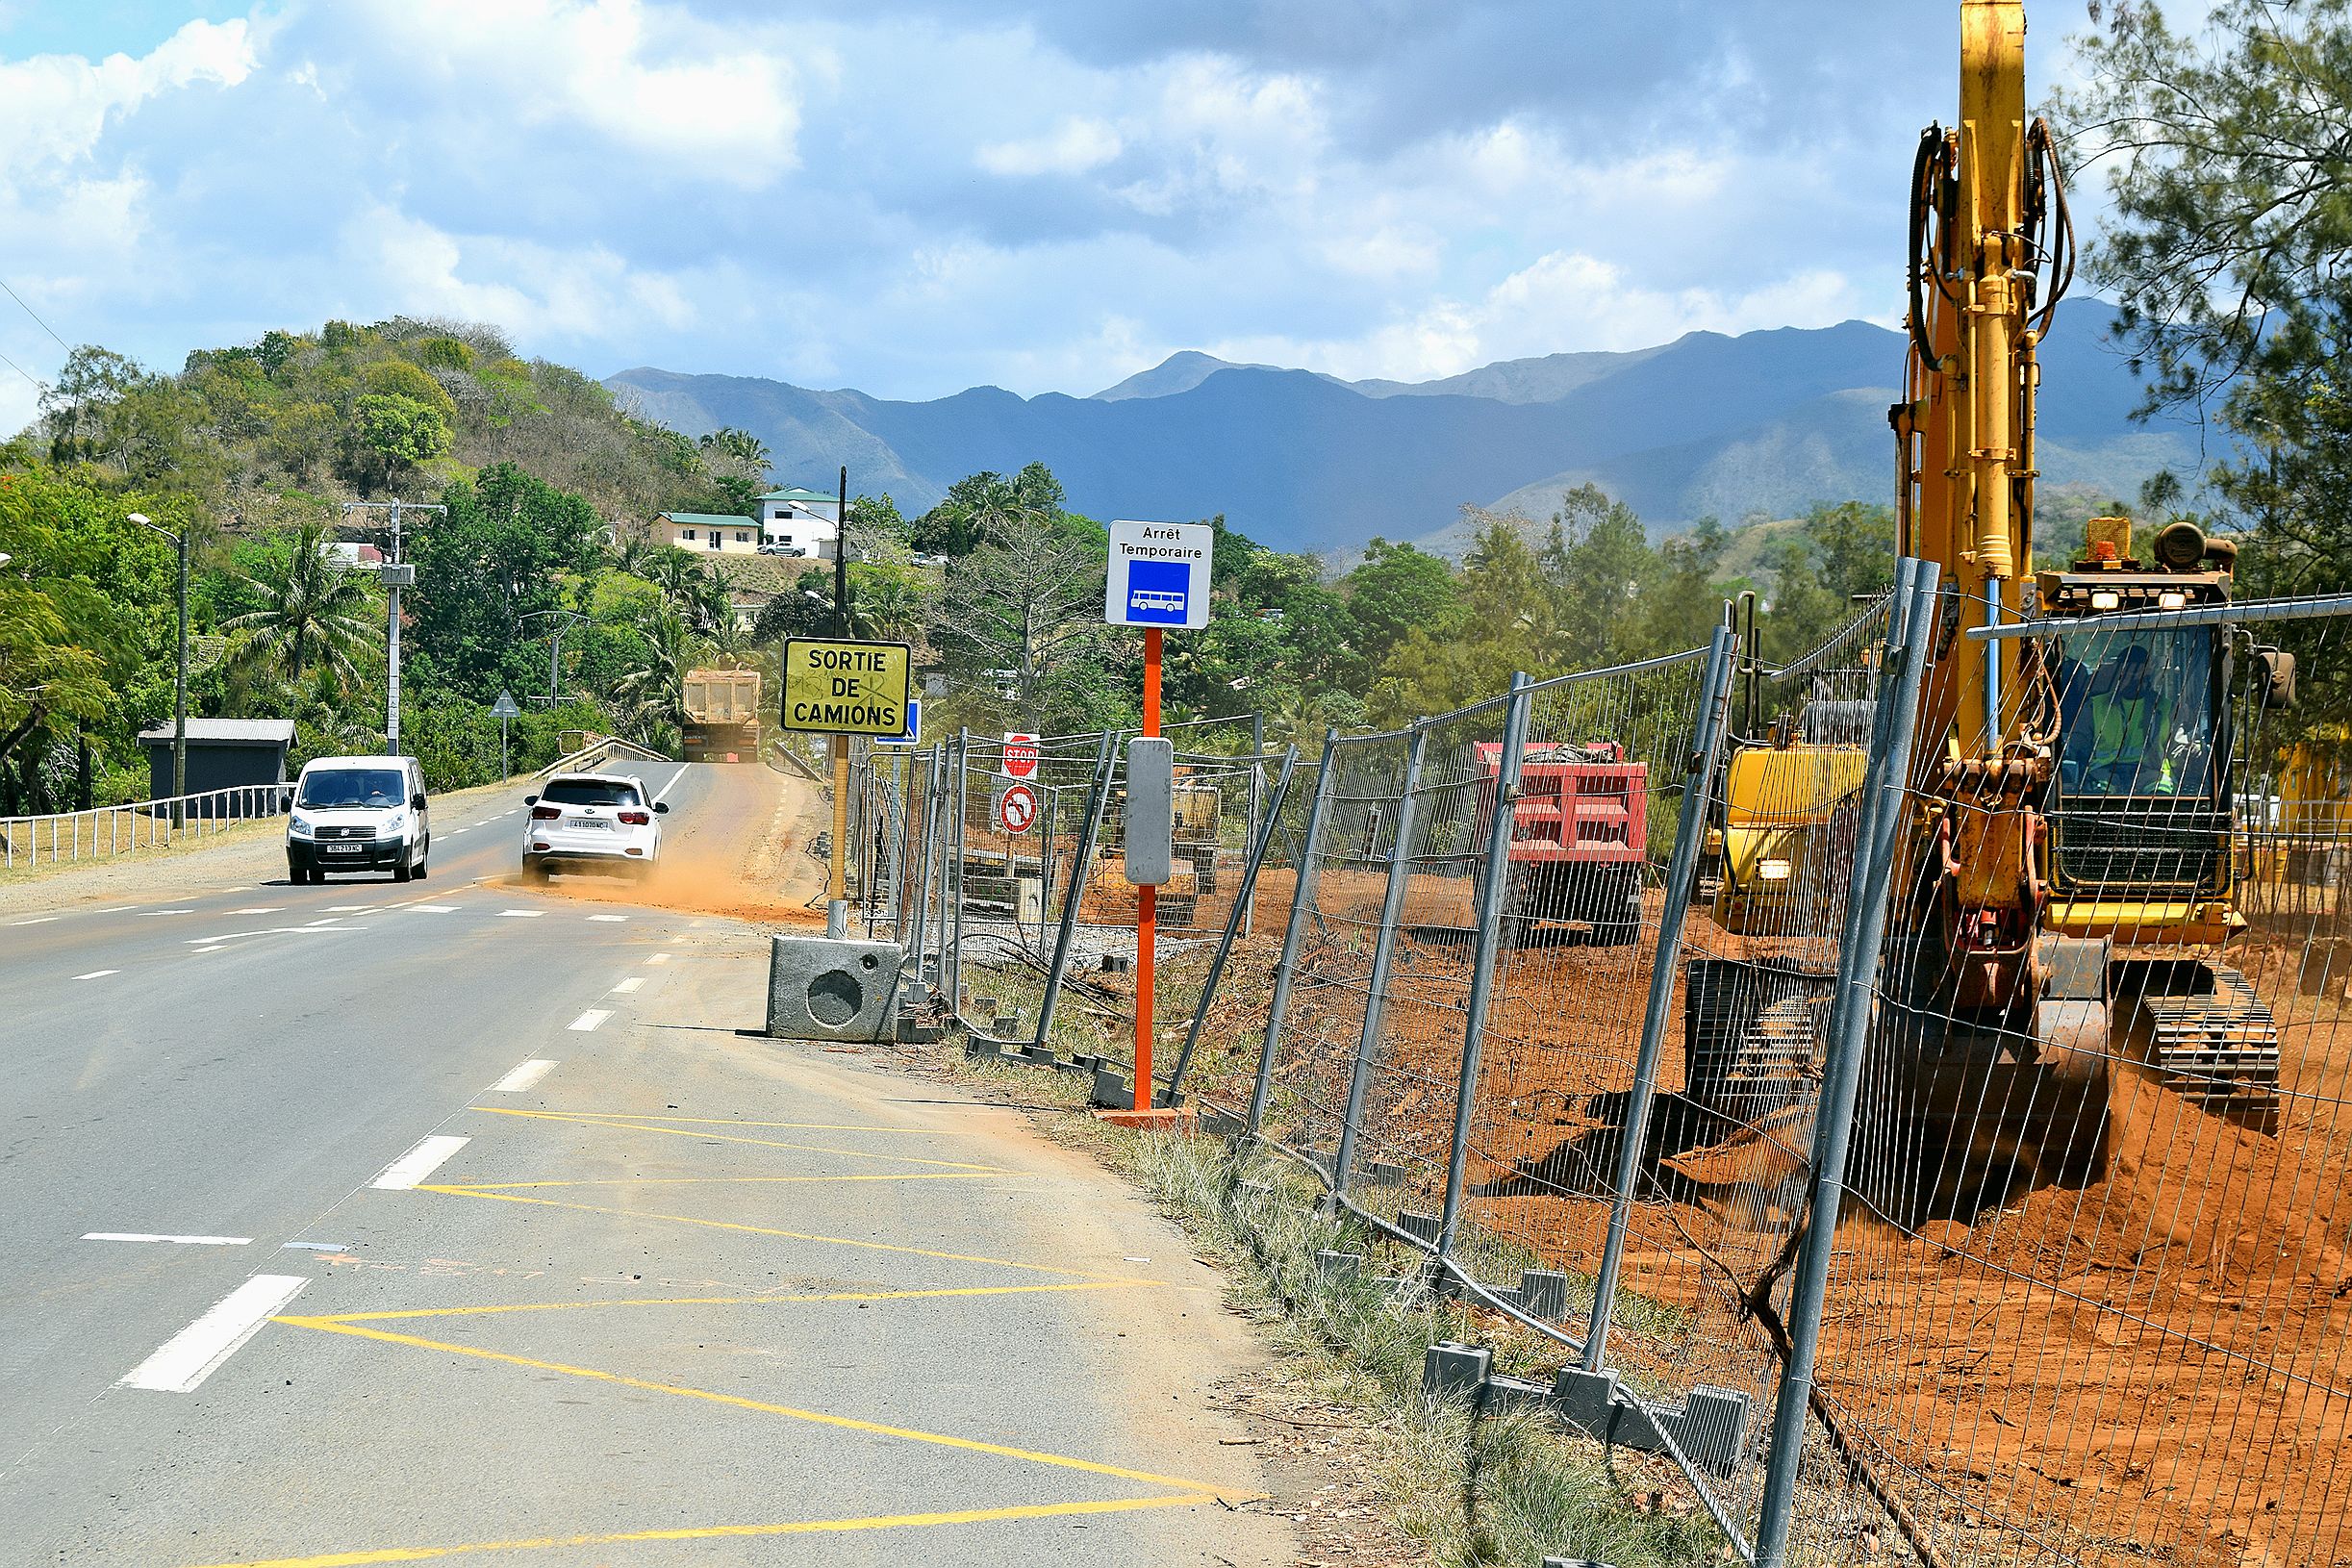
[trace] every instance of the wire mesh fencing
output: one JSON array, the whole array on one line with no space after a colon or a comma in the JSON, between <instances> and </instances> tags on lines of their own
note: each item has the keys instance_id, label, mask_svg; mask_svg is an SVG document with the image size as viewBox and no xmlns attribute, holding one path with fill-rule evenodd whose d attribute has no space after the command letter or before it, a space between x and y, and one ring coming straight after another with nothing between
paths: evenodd
<instances>
[{"instance_id":1,"label":"wire mesh fencing","mask_svg":"<svg viewBox=\"0 0 2352 1568\"><path fill-rule=\"evenodd\" d=\"M2080 616L1947 639L1919 703L1920 751L1902 805L1908 830L1886 874L1886 938L1869 974L1873 1022L1854 1128L1847 1207L1826 1283L1817 1386L1827 1447L1817 1472L1884 1498L1916 1555L1937 1563L2332 1564L2348 1562L2343 1429L2352 1400L2345 1359L2352 1147L2345 1117L2347 931L2337 903L2347 848L2344 666L2352 602L2228 604L2168 613ZM1818 1561L1870 1561L1863 1536L1826 1505L1797 1530ZM2290 708L2283 651L2314 675ZM1999 755L1980 746L1986 711L1998 714ZM1951 624L1982 621L1982 605L1959 603Z\"/></svg>"}]
</instances>

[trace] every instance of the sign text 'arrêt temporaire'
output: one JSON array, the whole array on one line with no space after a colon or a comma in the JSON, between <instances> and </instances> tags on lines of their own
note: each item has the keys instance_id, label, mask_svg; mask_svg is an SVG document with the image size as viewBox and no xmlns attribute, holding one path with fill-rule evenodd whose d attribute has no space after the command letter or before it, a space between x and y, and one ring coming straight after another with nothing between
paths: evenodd
<instances>
[{"instance_id":1,"label":"sign text 'arr\u00eat temporaire'","mask_svg":"<svg viewBox=\"0 0 2352 1568\"><path fill-rule=\"evenodd\" d=\"M780 724L787 730L832 734L848 733L898 736L906 729L911 670L911 649L907 644L826 639L788 638L784 649Z\"/></svg>"}]
</instances>

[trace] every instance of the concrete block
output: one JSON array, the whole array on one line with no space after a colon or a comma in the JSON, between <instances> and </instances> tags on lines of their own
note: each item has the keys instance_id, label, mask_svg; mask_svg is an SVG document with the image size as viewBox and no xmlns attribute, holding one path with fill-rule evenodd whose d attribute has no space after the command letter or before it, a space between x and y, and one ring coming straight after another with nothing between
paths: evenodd
<instances>
[{"instance_id":1,"label":"concrete block","mask_svg":"<svg viewBox=\"0 0 2352 1568\"><path fill-rule=\"evenodd\" d=\"M1134 1089L1125 1072L1106 1066L1099 1066L1095 1068L1090 1101L1093 1106L1113 1108L1132 1106Z\"/></svg>"},{"instance_id":2,"label":"concrete block","mask_svg":"<svg viewBox=\"0 0 2352 1568\"><path fill-rule=\"evenodd\" d=\"M1131 959L1126 955L1115 953L1103 953L1100 958L1100 972L1108 974L1125 974L1131 969Z\"/></svg>"},{"instance_id":3,"label":"concrete block","mask_svg":"<svg viewBox=\"0 0 2352 1568\"><path fill-rule=\"evenodd\" d=\"M766 1033L773 1038L837 1042L872 1042L890 1038L896 1029L896 999L905 951L896 943L779 935L772 937Z\"/></svg>"},{"instance_id":4,"label":"concrete block","mask_svg":"<svg viewBox=\"0 0 2352 1568\"><path fill-rule=\"evenodd\" d=\"M1014 1013L996 1016L992 1022L992 1034L999 1039L1015 1040L1023 1038L1026 1033L1020 1014Z\"/></svg>"},{"instance_id":5,"label":"concrete block","mask_svg":"<svg viewBox=\"0 0 2352 1568\"><path fill-rule=\"evenodd\" d=\"M1442 1228L1442 1218L1438 1216L1405 1210L1399 1213L1397 1225L1400 1229L1421 1241L1433 1245L1438 1241Z\"/></svg>"},{"instance_id":6,"label":"concrete block","mask_svg":"<svg viewBox=\"0 0 2352 1568\"><path fill-rule=\"evenodd\" d=\"M1403 1185L1408 1173L1404 1166L1391 1162L1375 1160L1363 1171L1358 1178L1364 1185L1374 1187L1390 1187Z\"/></svg>"},{"instance_id":7,"label":"concrete block","mask_svg":"<svg viewBox=\"0 0 2352 1568\"><path fill-rule=\"evenodd\" d=\"M1475 1401L1479 1398L1491 1373L1492 1353L1488 1349L1451 1342L1440 1342L1427 1348L1422 1391L1429 1399L1459 1399Z\"/></svg>"},{"instance_id":8,"label":"concrete block","mask_svg":"<svg viewBox=\"0 0 2352 1568\"><path fill-rule=\"evenodd\" d=\"M898 1019L897 1039L902 1043L921 1044L936 1043L945 1038L946 1030L944 1024L914 1016L901 1014Z\"/></svg>"},{"instance_id":9,"label":"concrete block","mask_svg":"<svg viewBox=\"0 0 2352 1568\"><path fill-rule=\"evenodd\" d=\"M1318 1276L1326 1279L1353 1279L1360 1275L1364 1261L1363 1254L1325 1250L1317 1253Z\"/></svg>"},{"instance_id":10,"label":"concrete block","mask_svg":"<svg viewBox=\"0 0 2352 1568\"><path fill-rule=\"evenodd\" d=\"M1548 1556L1542 1558L1542 1568L1613 1568L1609 1564L1582 1557Z\"/></svg>"},{"instance_id":11,"label":"concrete block","mask_svg":"<svg viewBox=\"0 0 2352 1568\"><path fill-rule=\"evenodd\" d=\"M1560 1322L1568 1312L1567 1277L1563 1274L1546 1271L1523 1271L1519 1290L1522 1307L1530 1316L1549 1322Z\"/></svg>"},{"instance_id":12,"label":"concrete block","mask_svg":"<svg viewBox=\"0 0 2352 1568\"><path fill-rule=\"evenodd\" d=\"M1568 1366L1557 1373L1551 1402L1562 1420L1602 1441L1657 1454L1666 1451L1661 1428L1693 1464L1722 1477L1732 1475L1744 1446L1750 1401L1745 1393L1701 1385L1680 1408L1650 1404L1619 1386L1614 1373L1590 1373Z\"/></svg>"},{"instance_id":13,"label":"concrete block","mask_svg":"<svg viewBox=\"0 0 2352 1568\"><path fill-rule=\"evenodd\" d=\"M1022 1049L1021 1055L1030 1063L1042 1065L1053 1065L1056 1060L1056 1051L1050 1045L1040 1043L1024 1045Z\"/></svg>"}]
</instances>

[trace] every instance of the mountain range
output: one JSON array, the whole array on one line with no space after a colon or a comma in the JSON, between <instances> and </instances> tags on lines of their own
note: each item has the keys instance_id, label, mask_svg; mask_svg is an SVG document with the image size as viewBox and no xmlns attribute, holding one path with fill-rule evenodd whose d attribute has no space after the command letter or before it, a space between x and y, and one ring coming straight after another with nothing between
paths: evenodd
<instances>
[{"instance_id":1,"label":"mountain range","mask_svg":"<svg viewBox=\"0 0 2352 1568\"><path fill-rule=\"evenodd\" d=\"M962 475L1044 461L1064 484L1073 509L1099 518L1191 519L1221 513L1239 530L1277 549L1351 553L1374 535L1449 544L1464 502L1549 516L1563 490L1590 480L1635 508L1657 534L1705 517L1791 516L1819 501L1891 499L1893 452L1885 418L1904 363L1901 334L1853 319L1828 328L1690 333L1667 344L1628 352L1565 353L1502 362L1429 382L1358 381L1184 352L1088 397L1050 393L1025 398L991 386L915 403L753 378L632 367L606 380L627 408L695 436L727 425L751 431L769 445L774 479L829 492L834 467L846 463L858 492L890 493L908 515L928 508ZM2127 496L2160 468L2192 475L2201 454L2195 427L2132 420L2139 391L2127 364L2103 339L2109 309L2094 300L2069 306L2043 349L2038 460L2045 481Z\"/></svg>"}]
</instances>

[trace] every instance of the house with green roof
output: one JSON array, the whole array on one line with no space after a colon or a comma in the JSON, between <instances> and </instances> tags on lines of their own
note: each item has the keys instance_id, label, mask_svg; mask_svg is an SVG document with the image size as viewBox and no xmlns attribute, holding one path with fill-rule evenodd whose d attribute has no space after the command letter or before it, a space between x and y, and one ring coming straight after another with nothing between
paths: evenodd
<instances>
[{"instance_id":1,"label":"house with green roof","mask_svg":"<svg viewBox=\"0 0 2352 1568\"><path fill-rule=\"evenodd\" d=\"M755 554L761 542L761 525L751 517L683 512L659 513L655 522L656 535L667 544L676 547L706 552Z\"/></svg>"}]
</instances>

